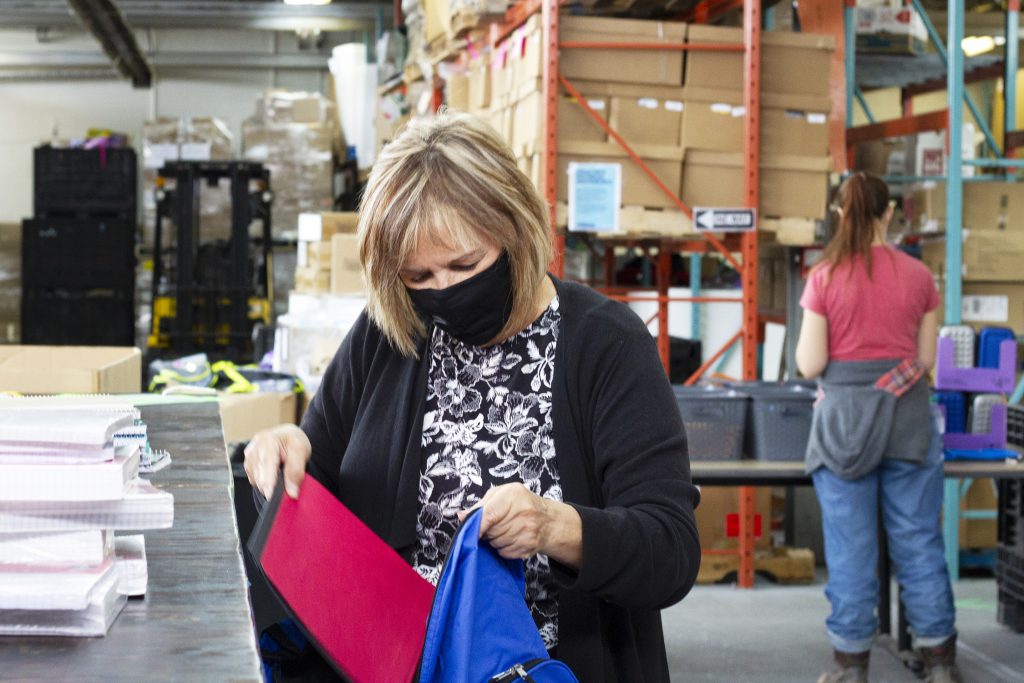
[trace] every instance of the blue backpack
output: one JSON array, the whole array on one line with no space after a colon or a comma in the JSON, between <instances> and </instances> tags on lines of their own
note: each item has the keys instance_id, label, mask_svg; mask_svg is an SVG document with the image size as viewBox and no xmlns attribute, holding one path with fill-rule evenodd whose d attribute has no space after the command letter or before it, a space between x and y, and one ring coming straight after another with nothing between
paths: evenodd
<instances>
[{"instance_id":1,"label":"blue backpack","mask_svg":"<svg viewBox=\"0 0 1024 683\"><path fill-rule=\"evenodd\" d=\"M525 576L522 560L504 560L487 542L479 543L480 511L474 511L462 524L445 562L435 595L428 623L418 683L512 683L522 681L537 683L579 683L565 663L550 659L525 600Z\"/></svg>"}]
</instances>

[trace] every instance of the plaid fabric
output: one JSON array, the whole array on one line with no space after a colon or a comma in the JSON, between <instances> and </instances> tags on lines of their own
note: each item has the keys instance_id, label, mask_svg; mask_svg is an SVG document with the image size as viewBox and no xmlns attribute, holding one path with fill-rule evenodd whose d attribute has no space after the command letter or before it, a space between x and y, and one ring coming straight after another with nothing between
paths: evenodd
<instances>
[{"instance_id":1,"label":"plaid fabric","mask_svg":"<svg viewBox=\"0 0 1024 683\"><path fill-rule=\"evenodd\" d=\"M885 391L899 397L908 391L921 377L924 373L924 367L917 359L909 360L904 361L878 379L875 384L875 388Z\"/></svg>"}]
</instances>

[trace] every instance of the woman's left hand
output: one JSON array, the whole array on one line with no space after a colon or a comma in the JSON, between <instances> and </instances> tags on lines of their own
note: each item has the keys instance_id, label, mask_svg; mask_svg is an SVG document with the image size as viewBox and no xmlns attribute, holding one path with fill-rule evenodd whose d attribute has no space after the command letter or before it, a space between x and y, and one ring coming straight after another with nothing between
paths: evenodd
<instances>
[{"instance_id":1,"label":"woman's left hand","mask_svg":"<svg viewBox=\"0 0 1024 683\"><path fill-rule=\"evenodd\" d=\"M569 505L537 496L520 483L512 483L491 488L474 508L458 513L462 520L473 509L482 508L482 517L480 526L481 538L486 538L502 557L509 559L526 559L538 553L546 554L556 560L573 567L578 567L582 554L582 523L576 510Z\"/></svg>"}]
</instances>

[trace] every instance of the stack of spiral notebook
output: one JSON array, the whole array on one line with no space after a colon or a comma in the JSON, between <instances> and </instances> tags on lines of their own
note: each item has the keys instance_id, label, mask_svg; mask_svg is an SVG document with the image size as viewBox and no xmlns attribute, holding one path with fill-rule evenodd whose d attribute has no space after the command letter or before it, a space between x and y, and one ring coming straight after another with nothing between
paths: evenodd
<instances>
[{"instance_id":1,"label":"stack of spiral notebook","mask_svg":"<svg viewBox=\"0 0 1024 683\"><path fill-rule=\"evenodd\" d=\"M94 404L84 399L78 403L3 400L0 404L0 634L92 636L104 635L125 604L129 594L145 593L145 552L140 537L115 538L114 530L167 528L173 523L173 497L140 478L139 410L129 404Z\"/></svg>"}]
</instances>

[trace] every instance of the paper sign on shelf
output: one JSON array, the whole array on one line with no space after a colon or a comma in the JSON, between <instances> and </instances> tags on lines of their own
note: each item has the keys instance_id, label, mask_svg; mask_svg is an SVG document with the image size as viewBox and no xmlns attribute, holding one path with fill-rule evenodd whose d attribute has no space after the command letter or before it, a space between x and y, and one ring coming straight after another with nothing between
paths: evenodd
<instances>
[{"instance_id":1,"label":"paper sign on shelf","mask_svg":"<svg viewBox=\"0 0 1024 683\"><path fill-rule=\"evenodd\" d=\"M584 163L570 162L568 169L568 230L579 232L617 232L619 228L619 208L621 204L622 188L622 166L617 163Z\"/></svg>"},{"instance_id":2,"label":"paper sign on shelf","mask_svg":"<svg viewBox=\"0 0 1024 683\"><path fill-rule=\"evenodd\" d=\"M966 322L1009 322L1009 296L994 296L972 295L974 296L962 296L961 315L962 320Z\"/></svg>"}]
</instances>

